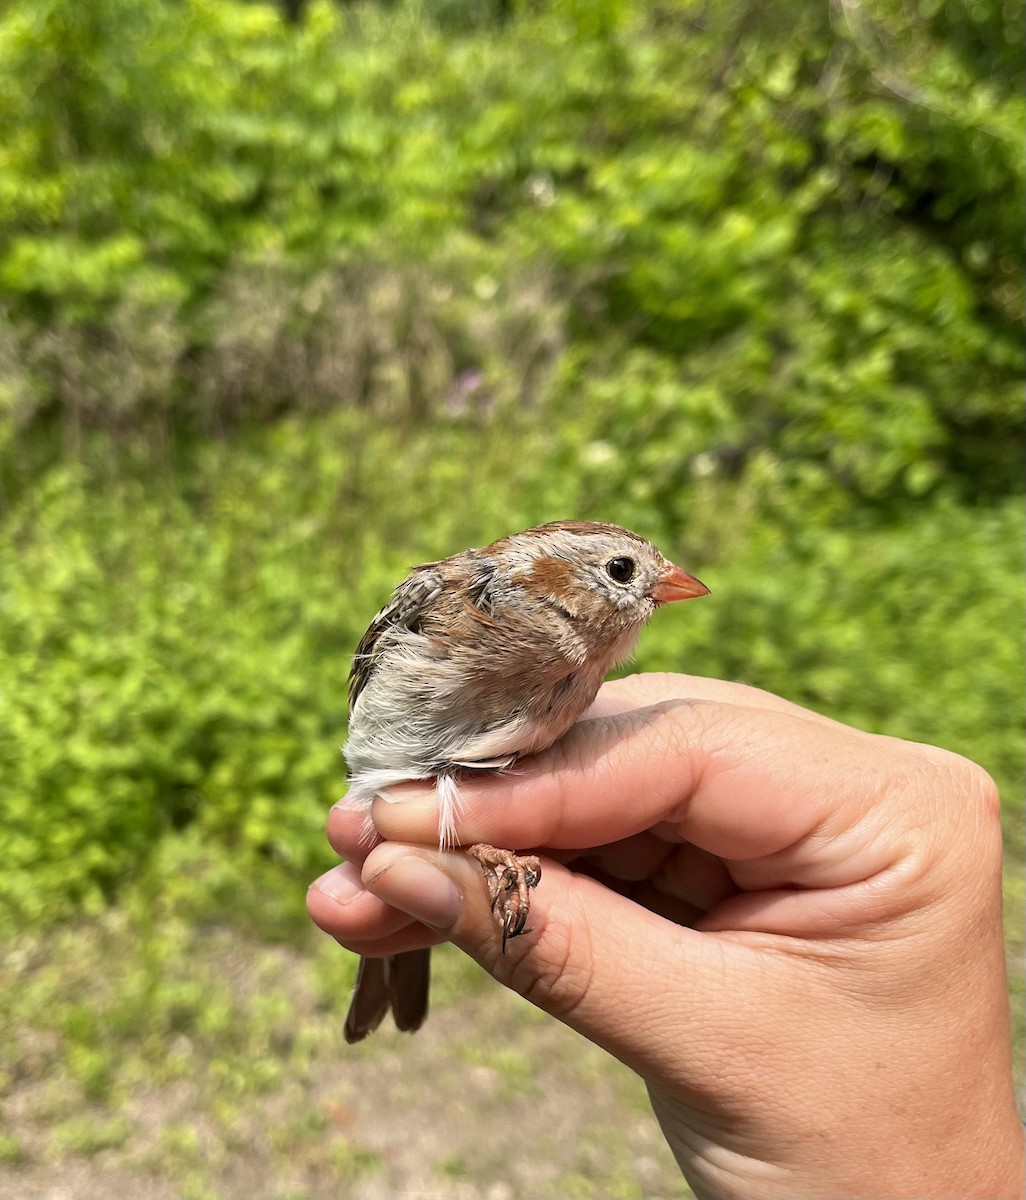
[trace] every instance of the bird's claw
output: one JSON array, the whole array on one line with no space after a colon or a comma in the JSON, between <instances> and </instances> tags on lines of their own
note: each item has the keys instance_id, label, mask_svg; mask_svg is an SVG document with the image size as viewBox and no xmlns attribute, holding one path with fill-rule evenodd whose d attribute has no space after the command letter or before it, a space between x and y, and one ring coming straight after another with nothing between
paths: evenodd
<instances>
[{"instance_id":1,"label":"bird's claw","mask_svg":"<svg viewBox=\"0 0 1026 1200\"><path fill-rule=\"evenodd\" d=\"M540 862L536 856L518 856L511 852L478 843L467 851L479 862L485 875L492 909L502 929L502 950L505 954L507 940L531 931L526 926L530 905L529 890L536 887L541 877Z\"/></svg>"},{"instance_id":2,"label":"bird's claw","mask_svg":"<svg viewBox=\"0 0 1026 1200\"><path fill-rule=\"evenodd\" d=\"M515 914L511 911L507 911L503 919L502 942L502 952L505 953L506 945L508 939L530 931L524 928L526 920L526 913L521 910Z\"/></svg>"}]
</instances>

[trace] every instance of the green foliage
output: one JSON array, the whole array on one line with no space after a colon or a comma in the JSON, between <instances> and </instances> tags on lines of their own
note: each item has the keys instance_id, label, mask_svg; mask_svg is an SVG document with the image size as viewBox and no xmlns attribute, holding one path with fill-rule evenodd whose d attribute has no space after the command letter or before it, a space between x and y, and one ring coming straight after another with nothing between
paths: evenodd
<instances>
[{"instance_id":1,"label":"green foliage","mask_svg":"<svg viewBox=\"0 0 1026 1200\"><path fill-rule=\"evenodd\" d=\"M644 637L637 667L742 678L864 728L944 745L980 761L1000 783L1009 850L1023 851L1022 39L1023 9L997 0L799 0L782 11L750 0L551 0L530 4L286 2L282 8L233 0L10 0L0 13L0 818L3 827L0 1093L19 1096L21 1120L0 1138L0 1172L126 1157L129 1176L184 1195L213 1195L238 1161L245 1195L275 1179L283 1195L375 1176L377 1151L329 1128L336 1108L296 1102L294 1078L313 1096L354 964L329 950L288 959L304 927L303 886L332 860L322 834L325 810L343 789L347 659L368 620L409 566L539 521L568 516L614 520L643 531L712 586L709 600L659 617ZM645 1194L631 1143L598 1132L551 1147L553 1194ZM493 1143L472 1127L436 1167L440 1178L496 1176ZM524 1056L472 1064L504 1106L528 1091ZM125 1097L144 1110L153 1082L193 1106L125 1125ZM441 1007L468 988L469 968L452 957L438 979ZM1021 948L1021 880L1009 878L1010 944ZM234 954L224 923L251 941Z\"/></svg>"},{"instance_id":2,"label":"green foliage","mask_svg":"<svg viewBox=\"0 0 1026 1200\"><path fill-rule=\"evenodd\" d=\"M878 502L927 493L945 481L992 497L1019 481L1022 286L1018 266L1023 183L1017 11L998 5L792 4L787 19L751 3L542 5L499 29L401 7L311 5L297 26L261 4L119 0L69 8L49 0L17 0L0 19L0 122L15 133L0 153L0 288L7 295L9 382L1 398L18 429L58 420L78 443L82 426L207 430L291 407L351 405L400 388L421 415L462 371L481 366L477 317L524 264L544 263L556 310L570 304L576 370L605 381L630 352L654 352L654 369L689 391L716 388L730 458L767 444ZM492 385L519 375L521 361L493 360ZM980 73L980 45L993 38L994 60Z\"/></svg>"},{"instance_id":3,"label":"green foliage","mask_svg":"<svg viewBox=\"0 0 1026 1200\"><path fill-rule=\"evenodd\" d=\"M412 561L435 556L509 520L518 477L510 471L505 495L490 482L503 471L509 443L493 428L483 445L478 429L458 425L412 437L404 450L405 472L380 471L395 445L392 431L359 414L342 414L313 426L285 426L244 444L210 443L190 470L206 484L202 500L189 503L174 486L155 489L151 480L109 479L101 491L81 468L54 469L11 518L0 551L0 587L5 617L0 645L0 783L9 860L0 888L4 918L21 923L103 906L125 877L143 866L162 835L190 824L234 853L260 852L303 879L322 861L325 806L345 789L339 746L344 736L348 658L367 621ZM480 496L475 512L452 502L473 490ZM541 447L542 431L524 429L521 444ZM538 510L525 508L519 519L529 524ZM569 499L555 501L556 511L573 510ZM437 514L431 522L419 518L424 507Z\"/></svg>"},{"instance_id":4,"label":"green foliage","mask_svg":"<svg viewBox=\"0 0 1026 1200\"><path fill-rule=\"evenodd\" d=\"M370 615L408 564L552 515L603 515L643 529L716 579L716 600L662 631L657 663L752 679L860 723L950 743L982 758L1009 788L1018 777L1018 522L1020 423L1015 243L1022 178L1014 70L973 73L972 11L847 6L833 23L819 3L796 6L787 27L753 6L550 6L501 29L398 9L311 7L296 28L262 5L114 0L78 7L19 0L0 18L0 120L15 133L0 154L3 494L0 781L9 853L0 892L14 921L102 909L168 833L188 826L237 855L263 855L300 878L318 862L324 803L341 790L345 659Z\"/></svg>"},{"instance_id":5,"label":"green foliage","mask_svg":"<svg viewBox=\"0 0 1026 1200\"><path fill-rule=\"evenodd\" d=\"M744 678L863 726L951 746L985 763L1012 797L1020 766L1022 512L1018 499L980 511L934 501L896 525L825 523L810 511L790 512L796 494L763 462L762 477L742 486L712 477L679 488L672 510L651 490L599 492L595 476L610 465L608 451L580 419L543 432L530 418L495 420L484 431L463 419L400 436L370 418L345 413L203 448L191 468L204 482L202 501L126 477L98 490L79 468L51 472L9 522L0 557L3 604L0 770L7 854L0 890L5 916L20 923L99 908L150 861L163 836L187 825L244 862L254 854L272 859L299 885L323 862L322 824L326 806L342 789L347 657L372 614L410 564L561 513L616 516L650 532L710 582L714 599L661 621L645 640L639 666ZM594 465L573 475L565 465L571 459Z\"/></svg>"}]
</instances>

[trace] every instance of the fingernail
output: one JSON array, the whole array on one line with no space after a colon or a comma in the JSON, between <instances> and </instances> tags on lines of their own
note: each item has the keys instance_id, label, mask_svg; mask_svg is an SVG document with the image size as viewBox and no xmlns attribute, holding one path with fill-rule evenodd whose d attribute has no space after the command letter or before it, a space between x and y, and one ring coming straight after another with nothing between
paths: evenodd
<instances>
[{"instance_id":1,"label":"fingernail","mask_svg":"<svg viewBox=\"0 0 1026 1200\"><path fill-rule=\"evenodd\" d=\"M332 868L310 884L342 905L347 904L366 890L363 884L359 868L355 864L344 862Z\"/></svg>"},{"instance_id":2,"label":"fingernail","mask_svg":"<svg viewBox=\"0 0 1026 1200\"><path fill-rule=\"evenodd\" d=\"M446 929L455 924L460 914L461 898L457 886L442 870L420 856L413 854L403 854L394 858L367 881L368 888L382 900L434 928Z\"/></svg>"},{"instance_id":3,"label":"fingernail","mask_svg":"<svg viewBox=\"0 0 1026 1200\"><path fill-rule=\"evenodd\" d=\"M379 789L375 797L391 804L433 800L434 794L433 788L427 787L420 783L405 783L393 787Z\"/></svg>"}]
</instances>

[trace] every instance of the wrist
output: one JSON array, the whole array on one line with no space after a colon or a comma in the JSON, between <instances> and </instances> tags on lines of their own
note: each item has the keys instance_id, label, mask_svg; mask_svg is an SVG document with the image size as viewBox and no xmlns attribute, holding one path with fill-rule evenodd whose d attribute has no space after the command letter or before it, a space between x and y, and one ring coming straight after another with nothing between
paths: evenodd
<instances>
[{"instance_id":1,"label":"wrist","mask_svg":"<svg viewBox=\"0 0 1026 1200\"><path fill-rule=\"evenodd\" d=\"M941 1157L931 1151L929 1138L920 1140L893 1109L878 1114L885 1118L875 1134L860 1142L845 1131L824 1127L814 1144L803 1147L809 1154L780 1153L795 1141L793 1134L780 1130L770 1153L760 1154L756 1145L745 1144L744 1152L729 1148L726 1139L696 1137L701 1126L692 1107L649 1083L648 1090L654 1112L671 1152L699 1200L817 1200L825 1196L843 1196L853 1200L948 1200L953 1196L970 1200L1021 1200L1026 1193L1026 1136L1014 1109L982 1113L978 1129L969 1124L966 1135L947 1145Z\"/></svg>"}]
</instances>

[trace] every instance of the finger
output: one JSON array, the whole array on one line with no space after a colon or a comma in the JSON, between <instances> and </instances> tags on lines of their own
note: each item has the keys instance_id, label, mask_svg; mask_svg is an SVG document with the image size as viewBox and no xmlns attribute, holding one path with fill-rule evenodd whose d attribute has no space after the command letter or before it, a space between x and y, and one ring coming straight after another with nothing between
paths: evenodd
<instances>
[{"instance_id":1,"label":"finger","mask_svg":"<svg viewBox=\"0 0 1026 1200\"><path fill-rule=\"evenodd\" d=\"M362 957L376 958L389 956L413 950L433 948L447 940L445 936L428 928L420 922L413 921L404 928L388 936L364 941L351 941L347 939L337 939L343 948Z\"/></svg>"},{"instance_id":2,"label":"finger","mask_svg":"<svg viewBox=\"0 0 1026 1200\"><path fill-rule=\"evenodd\" d=\"M696 912L706 912L738 892L738 887L723 860L689 843L675 847L662 861L659 868L647 881L650 887L669 901L683 903ZM654 909L668 916L670 912L658 907ZM654 907L651 902L646 907Z\"/></svg>"},{"instance_id":3,"label":"finger","mask_svg":"<svg viewBox=\"0 0 1026 1200\"><path fill-rule=\"evenodd\" d=\"M644 881L629 894L632 900L649 911L676 924L694 929L706 915L707 910L677 897L665 894Z\"/></svg>"},{"instance_id":4,"label":"finger","mask_svg":"<svg viewBox=\"0 0 1026 1200\"><path fill-rule=\"evenodd\" d=\"M405 909L460 947L499 981L623 1060L650 1080L667 1080L666 1070L685 1071L691 1084L698 1077L722 1082L724 1045L734 1037L733 1026L744 1030L744 1045L758 1022L757 989L744 987L747 979L765 966L758 951L732 941L680 927L550 860L543 860L541 884L531 893L530 934L507 941L505 951L480 869L467 855L385 842L370 854L363 873L369 887L387 903ZM724 1004L724 986L731 987L730 1004Z\"/></svg>"},{"instance_id":5,"label":"finger","mask_svg":"<svg viewBox=\"0 0 1026 1200\"><path fill-rule=\"evenodd\" d=\"M638 891L619 886L617 881L639 883L644 881L656 891L669 898L687 903L697 910L706 911L739 890L722 860L689 843L670 842L652 833L646 832L613 844L595 848L584 853L556 855L557 859L575 871L586 873L625 894L638 898Z\"/></svg>"},{"instance_id":6,"label":"finger","mask_svg":"<svg viewBox=\"0 0 1026 1200\"><path fill-rule=\"evenodd\" d=\"M653 875L661 869L665 860L676 851L676 847L646 831L618 842L598 847L562 861L574 870L583 870L589 873L599 872L623 881L639 881Z\"/></svg>"},{"instance_id":7,"label":"finger","mask_svg":"<svg viewBox=\"0 0 1026 1200\"><path fill-rule=\"evenodd\" d=\"M316 925L344 944L380 939L393 934L411 924L409 915L386 904L363 886L359 865L347 862L334 867L311 884L307 894L307 911Z\"/></svg>"},{"instance_id":8,"label":"finger","mask_svg":"<svg viewBox=\"0 0 1026 1200\"><path fill-rule=\"evenodd\" d=\"M717 905L737 894L738 889L723 862L691 845L669 846L646 834L602 849L598 853L579 856L565 864L575 873L582 873L661 916L676 923L693 927ZM645 841L650 840L663 848L660 855L646 854ZM627 847L627 856L621 859L620 846ZM653 869L642 872L648 858Z\"/></svg>"},{"instance_id":9,"label":"finger","mask_svg":"<svg viewBox=\"0 0 1026 1200\"><path fill-rule=\"evenodd\" d=\"M554 746L510 772L461 781L457 833L462 845L482 841L504 846L586 847L624 840L662 823L711 855L739 863L752 862L741 886L837 886L885 868L895 854L895 821L906 826L919 817L883 801L894 774L904 779L913 763L906 745L783 712L753 709L715 701L678 700L579 723ZM431 843L438 820L434 791L421 785L406 785L389 793L401 803L374 800L373 815L378 832L390 840ZM876 806L880 810L855 839L844 836Z\"/></svg>"},{"instance_id":10,"label":"finger","mask_svg":"<svg viewBox=\"0 0 1026 1200\"><path fill-rule=\"evenodd\" d=\"M347 808L344 798L330 809L327 820L327 838L331 846L340 857L351 862L362 864L373 847L381 842L381 837L367 826L367 811Z\"/></svg>"},{"instance_id":11,"label":"finger","mask_svg":"<svg viewBox=\"0 0 1026 1200\"><path fill-rule=\"evenodd\" d=\"M677 673L643 673L608 681L602 687L584 718L611 716L664 701L679 699L707 700L770 711L789 713L822 725L846 728L842 724L768 691L746 684Z\"/></svg>"},{"instance_id":12,"label":"finger","mask_svg":"<svg viewBox=\"0 0 1026 1200\"><path fill-rule=\"evenodd\" d=\"M822 725L845 729L843 725L767 691L744 684L674 673L648 673L634 675L605 683L585 718L613 717L661 702L682 699L708 700L791 714ZM382 840L378 835L368 838L365 812L348 809L342 799L330 810L327 828L328 841L339 856L350 861L363 863L371 849Z\"/></svg>"},{"instance_id":13,"label":"finger","mask_svg":"<svg viewBox=\"0 0 1026 1200\"><path fill-rule=\"evenodd\" d=\"M575 863L574 873L584 875L610 890L633 901L651 912L677 924L695 928L707 915L707 911L680 899L660 892L647 881L629 882L586 865L579 869Z\"/></svg>"}]
</instances>

